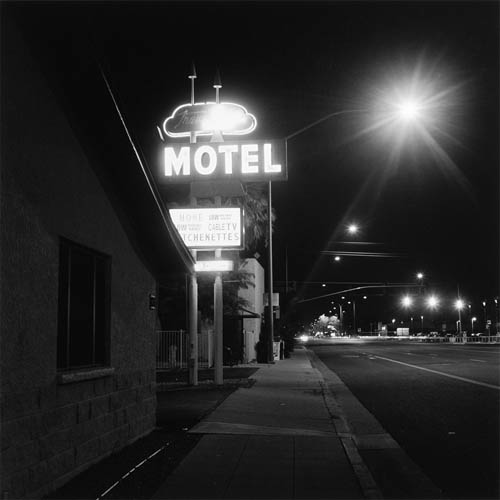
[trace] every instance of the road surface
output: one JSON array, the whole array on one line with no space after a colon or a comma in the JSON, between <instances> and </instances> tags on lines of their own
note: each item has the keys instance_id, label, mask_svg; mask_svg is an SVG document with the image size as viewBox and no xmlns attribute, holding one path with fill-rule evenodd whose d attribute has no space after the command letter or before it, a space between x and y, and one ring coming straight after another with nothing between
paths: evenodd
<instances>
[{"instance_id":1,"label":"road surface","mask_svg":"<svg viewBox=\"0 0 500 500\"><path fill-rule=\"evenodd\" d=\"M350 390L432 480L449 498L464 499L499 498L499 484L500 374L499 369L500 345L466 344L416 343L412 341L358 341L343 342L326 340L311 342L307 344L326 365L340 377Z\"/></svg>"}]
</instances>

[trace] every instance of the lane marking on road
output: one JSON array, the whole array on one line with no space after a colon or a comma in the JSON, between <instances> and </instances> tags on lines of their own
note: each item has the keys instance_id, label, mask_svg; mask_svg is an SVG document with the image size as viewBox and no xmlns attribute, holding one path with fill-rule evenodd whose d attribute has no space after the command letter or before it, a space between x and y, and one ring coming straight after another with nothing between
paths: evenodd
<instances>
[{"instance_id":1,"label":"lane marking on road","mask_svg":"<svg viewBox=\"0 0 500 500\"><path fill-rule=\"evenodd\" d=\"M455 350L480 352L486 354L493 354L497 356L500 354L500 350L499 350L497 345L485 345L484 348L479 348L460 343L461 344L447 345L440 345L438 349L444 349Z\"/></svg>"},{"instance_id":2,"label":"lane marking on road","mask_svg":"<svg viewBox=\"0 0 500 500\"><path fill-rule=\"evenodd\" d=\"M399 361L389 358L378 356L374 356L376 358L399 364L409 367L414 368L436 374L469 383L493 389L500 390L500 386L495 385L477 381L475 380L466 378L427 368Z\"/></svg>"},{"instance_id":3,"label":"lane marking on road","mask_svg":"<svg viewBox=\"0 0 500 500\"><path fill-rule=\"evenodd\" d=\"M470 358L470 361L481 362L481 363L485 363L488 362L484 360L474 359Z\"/></svg>"}]
</instances>

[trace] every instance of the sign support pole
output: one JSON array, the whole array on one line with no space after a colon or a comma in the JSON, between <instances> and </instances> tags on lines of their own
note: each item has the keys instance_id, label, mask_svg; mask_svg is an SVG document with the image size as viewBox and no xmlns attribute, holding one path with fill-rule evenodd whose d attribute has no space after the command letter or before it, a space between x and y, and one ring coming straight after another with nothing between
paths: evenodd
<instances>
[{"instance_id":1,"label":"sign support pole","mask_svg":"<svg viewBox=\"0 0 500 500\"><path fill-rule=\"evenodd\" d=\"M274 336L274 324L273 301L273 259L272 236L272 197L271 180L268 183L268 316L267 320L268 326L267 331L268 335L267 344L267 358L269 364L274 362L273 346Z\"/></svg>"},{"instance_id":2,"label":"sign support pole","mask_svg":"<svg viewBox=\"0 0 500 500\"><path fill-rule=\"evenodd\" d=\"M221 273L217 272L214 283L214 333L215 337L214 346L214 381L215 385L223 385L223 287ZM215 203L216 207L222 206L222 201L221 196L215 196ZM215 250L215 259L221 259L222 253L221 249L219 248Z\"/></svg>"},{"instance_id":3,"label":"sign support pole","mask_svg":"<svg viewBox=\"0 0 500 500\"><path fill-rule=\"evenodd\" d=\"M196 273L192 273L190 276L189 289L189 326L190 348L189 371L189 385L198 386L198 305L198 286Z\"/></svg>"},{"instance_id":4,"label":"sign support pole","mask_svg":"<svg viewBox=\"0 0 500 500\"><path fill-rule=\"evenodd\" d=\"M189 369L188 379L190 385L197 386L198 384L198 286L196 272L194 272L190 275L189 288L189 332L190 346ZM191 144L196 142L196 138L195 134L191 134L190 140ZM191 206L197 206L196 198L191 197ZM196 262L197 253L196 250L192 250L192 254ZM193 85L192 90L194 99L194 77L190 77Z\"/></svg>"},{"instance_id":5,"label":"sign support pole","mask_svg":"<svg viewBox=\"0 0 500 500\"><path fill-rule=\"evenodd\" d=\"M221 273L219 271L216 275L214 285L214 334L215 338L214 347L215 348L214 363L215 367L214 372L214 384L219 386L223 384L223 294Z\"/></svg>"}]
</instances>

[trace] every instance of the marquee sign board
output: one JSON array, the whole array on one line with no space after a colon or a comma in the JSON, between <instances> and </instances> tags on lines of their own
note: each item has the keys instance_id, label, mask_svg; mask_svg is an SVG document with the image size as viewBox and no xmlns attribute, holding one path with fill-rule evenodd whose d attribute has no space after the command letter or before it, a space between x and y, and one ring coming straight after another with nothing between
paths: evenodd
<instances>
[{"instance_id":1,"label":"marquee sign board","mask_svg":"<svg viewBox=\"0 0 500 500\"><path fill-rule=\"evenodd\" d=\"M220 143L186 143L172 144L164 147L161 173L160 178L162 182L169 183L189 182L204 180L233 180L237 179L243 182L286 180L287 175L286 166L286 147L284 141L270 140L256 140L252 141L224 142Z\"/></svg>"},{"instance_id":2,"label":"marquee sign board","mask_svg":"<svg viewBox=\"0 0 500 500\"><path fill-rule=\"evenodd\" d=\"M243 240L243 215L241 207L217 207L213 208L193 208L171 209L169 211L171 218L181 237L188 248L193 249L206 250L218 248L229 249L241 249L244 247Z\"/></svg>"},{"instance_id":3,"label":"marquee sign board","mask_svg":"<svg viewBox=\"0 0 500 500\"><path fill-rule=\"evenodd\" d=\"M194 268L196 272L226 272L233 271L234 265L233 261L229 260L204 260L196 262Z\"/></svg>"}]
</instances>

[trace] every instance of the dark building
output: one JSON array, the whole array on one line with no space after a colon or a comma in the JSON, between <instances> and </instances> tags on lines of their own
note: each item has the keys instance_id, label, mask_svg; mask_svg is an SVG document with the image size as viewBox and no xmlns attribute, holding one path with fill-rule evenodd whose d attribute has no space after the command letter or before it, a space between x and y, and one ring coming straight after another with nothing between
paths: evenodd
<instances>
[{"instance_id":1,"label":"dark building","mask_svg":"<svg viewBox=\"0 0 500 500\"><path fill-rule=\"evenodd\" d=\"M155 334L158 313L151 307L160 284L183 277L193 266L192 257L178 238L149 178L149 174L124 126L97 61L80 47L86 43L70 36L71 28L55 19L51 28L40 23L38 30L32 30L23 6L2 5L1 104L2 155L1 162L1 394L2 498L34 498L42 496L95 462L151 431L155 425Z\"/></svg>"}]
</instances>

